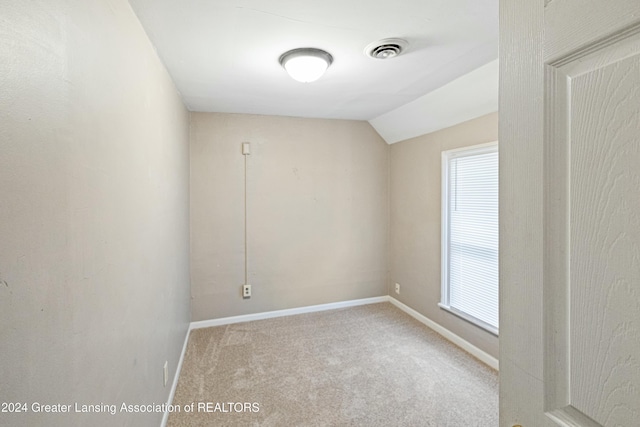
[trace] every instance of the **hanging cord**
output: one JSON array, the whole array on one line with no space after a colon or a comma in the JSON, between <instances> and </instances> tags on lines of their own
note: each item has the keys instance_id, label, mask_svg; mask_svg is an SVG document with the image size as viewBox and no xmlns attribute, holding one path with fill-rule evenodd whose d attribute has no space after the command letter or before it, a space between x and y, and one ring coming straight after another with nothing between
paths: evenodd
<instances>
[{"instance_id":1,"label":"hanging cord","mask_svg":"<svg viewBox=\"0 0 640 427\"><path fill-rule=\"evenodd\" d=\"M244 154L244 256L245 278L244 283L245 285L249 284L248 279L248 234L247 227L248 222L247 215L248 217L247 198L247 160L248 154Z\"/></svg>"},{"instance_id":2,"label":"hanging cord","mask_svg":"<svg viewBox=\"0 0 640 427\"><path fill-rule=\"evenodd\" d=\"M244 157L244 277L244 285L249 285L248 268L248 193L248 162L247 158L250 153L250 142L242 142L242 153Z\"/></svg>"}]
</instances>

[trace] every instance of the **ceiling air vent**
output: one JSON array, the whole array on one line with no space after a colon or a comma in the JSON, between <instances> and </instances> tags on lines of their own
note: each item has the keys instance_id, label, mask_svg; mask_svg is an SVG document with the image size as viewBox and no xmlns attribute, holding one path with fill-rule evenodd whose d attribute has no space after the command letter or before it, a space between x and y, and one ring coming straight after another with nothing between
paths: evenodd
<instances>
[{"instance_id":1,"label":"ceiling air vent","mask_svg":"<svg viewBox=\"0 0 640 427\"><path fill-rule=\"evenodd\" d=\"M375 59L388 59L397 56L406 51L408 44L406 40L394 38L390 38L374 42L368 45L365 49L365 53L366 55Z\"/></svg>"}]
</instances>

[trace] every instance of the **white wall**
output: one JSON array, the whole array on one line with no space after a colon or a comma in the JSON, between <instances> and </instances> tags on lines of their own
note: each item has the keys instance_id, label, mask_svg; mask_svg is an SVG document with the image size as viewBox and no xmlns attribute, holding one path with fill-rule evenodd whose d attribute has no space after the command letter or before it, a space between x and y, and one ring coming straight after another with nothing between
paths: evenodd
<instances>
[{"instance_id":1,"label":"white wall","mask_svg":"<svg viewBox=\"0 0 640 427\"><path fill-rule=\"evenodd\" d=\"M482 329L438 307L441 296L441 151L498 140L498 113L493 113L442 130L394 144L390 147L390 273L389 294L494 357L498 357L498 338ZM394 283L401 284L401 295L394 294Z\"/></svg>"},{"instance_id":2,"label":"white wall","mask_svg":"<svg viewBox=\"0 0 640 427\"><path fill-rule=\"evenodd\" d=\"M191 196L192 321L386 295L388 214L388 146L367 122L233 114L193 113L191 120ZM248 225L247 232L249 281L254 292L250 300L242 300L240 291L244 278L244 158L240 151L242 142L251 142L251 153L247 158L247 189Z\"/></svg>"},{"instance_id":3,"label":"white wall","mask_svg":"<svg viewBox=\"0 0 640 427\"><path fill-rule=\"evenodd\" d=\"M163 364L167 359L173 376L189 321L188 204L188 115L171 81L126 0L64 1L38 1L6 0L0 9L0 402L108 404L165 402L170 391L162 383ZM163 414L72 415L30 413L0 416L0 425L25 426L110 426L117 425L158 426Z\"/></svg>"}]
</instances>

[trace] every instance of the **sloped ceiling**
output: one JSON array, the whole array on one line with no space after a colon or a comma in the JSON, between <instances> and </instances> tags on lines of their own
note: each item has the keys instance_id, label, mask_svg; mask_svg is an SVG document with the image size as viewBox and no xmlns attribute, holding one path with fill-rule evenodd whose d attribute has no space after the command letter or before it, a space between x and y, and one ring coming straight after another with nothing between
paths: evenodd
<instances>
[{"instance_id":1,"label":"sloped ceiling","mask_svg":"<svg viewBox=\"0 0 640 427\"><path fill-rule=\"evenodd\" d=\"M369 121L382 137L390 144L425 134L469 120L498 110L498 60L494 60L449 83L410 102Z\"/></svg>"},{"instance_id":2,"label":"sloped ceiling","mask_svg":"<svg viewBox=\"0 0 640 427\"><path fill-rule=\"evenodd\" d=\"M470 79L459 78L495 60L498 54L498 0L398 0L391 2L375 0L129 0L190 111L241 113L341 119L369 120L389 143L407 135L414 136L433 130L439 120L445 127L455 123L458 106L465 109L464 84L471 84L468 94L475 104L491 105L484 114L497 110L497 89L488 100L476 99L488 95L486 91L473 90L479 86L496 87L497 67L493 76L486 70ZM323 77L315 83L299 83L291 79L277 61L283 52L299 47L315 47L331 52L334 62ZM407 52L393 59L378 60L367 57L363 50L370 42L391 37L404 38L410 43ZM437 90L457 80L456 92L462 96L439 98ZM444 101L452 117L427 117L428 126L420 126L431 111L443 112L438 107Z\"/></svg>"}]
</instances>

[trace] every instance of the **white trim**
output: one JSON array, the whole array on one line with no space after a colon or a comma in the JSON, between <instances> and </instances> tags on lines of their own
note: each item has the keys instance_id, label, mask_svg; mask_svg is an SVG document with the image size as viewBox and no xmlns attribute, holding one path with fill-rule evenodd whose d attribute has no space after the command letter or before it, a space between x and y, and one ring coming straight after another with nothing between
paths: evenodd
<instances>
[{"instance_id":1,"label":"white trim","mask_svg":"<svg viewBox=\"0 0 640 427\"><path fill-rule=\"evenodd\" d=\"M443 151L441 154L441 181L442 185L441 190L441 274L441 298L440 303L448 306L450 299L448 282L449 284L449 247L448 243L449 239L449 225L450 221L449 208L449 194L450 190L449 167L449 151Z\"/></svg>"},{"instance_id":2,"label":"white trim","mask_svg":"<svg viewBox=\"0 0 640 427\"><path fill-rule=\"evenodd\" d=\"M436 332L459 347L466 351L495 370L499 370L499 361L495 358L457 335L418 312L392 297L389 295L389 302Z\"/></svg>"},{"instance_id":3,"label":"white trim","mask_svg":"<svg viewBox=\"0 0 640 427\"><path fill-rule=\"evenodd\" d=\"M458 310L453 307L447 306L442 303L438 303L438 306L442 309L468 322L485 330L493 335L497 337L499 336L499 330L495 327L462 311Z\"/></svg>"},{"instance_id":4,"label":"white trim","mask_svg":"<svg viewBox=\"0 0 640 427\"><path fill-rule=\"evenodd\" d=\"M499 335L499 328L466 313L451 307L450 300L450 283L449 270L450 248L450 217L451 213L449 196L451 191L449 172L451 160L459 158L494 152L499 152L499 143L497 140L489 142L447 150L441 152L441 262L441 297L439 307L497 336Z\"/></svg>"},{"instance_id":5,"label":"white trim","mask_svg":"<svg viewBox=\"0 0 640 427\"><path fill-rule=\"evenodd\" d=\"M500 361L457 335L394 298L388 295L384 296L339 302L259 313L229 317L202 321L191 322L190 326L190 330L231 324L300 314L378 303L385 302L389 302L441 335L445 338L494 369L498 370Z\"/></svg>"},{"instance_id":6,"label":"white trim","mask_svg":"<svg viewBox=\"0 0 640 427\"><path fill-rule=\"evenodd\" d=\"M179 360L177 366L170 392L167 402L167 406L171 404L174 398L177 385L183 362L186 351L189 336L191 328L191 323L185 337L183 346ZM165 411L162 418L161 427L165 427L168 421L169 413L168 411Z\"/></svg>"},{"instance_id":7,"label":"white trim","mask_svg":"<svg viewBox=\"0 0 640 427\"><path fill-rule=\"evenodd\" d=\"M442 151L442 155L447 154L450 158L461 157L465 157L470 155L479 154L486 152L491 152L494 147L498 148L499 140L494 140L488 142L471 145ZM470 153L465 153L468 151Z\"/></svg>"},{"instance_id":8,"label":"white trim","mask_svg":"<svg viewBox=\"0 0 640 427\"><path fill-rule=\"evenodd\" d=\"M388 296L376 297L354 300L331 303L281 310L266 312L243 315L229 317L202 321L191 322L190 330L231 324L259 320L301 314L329 310L370 304L384 302L388 302Z\"/></svg>"}]
</instances>

